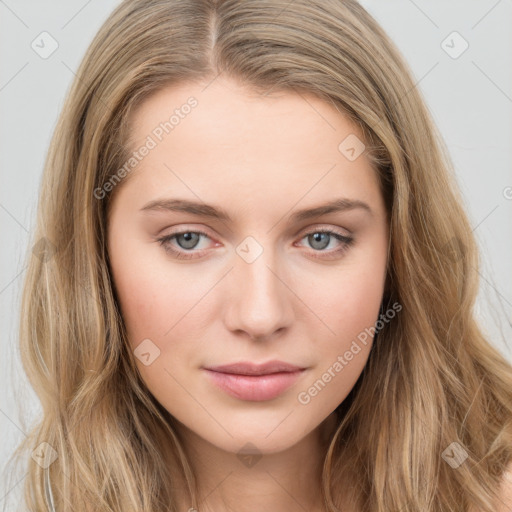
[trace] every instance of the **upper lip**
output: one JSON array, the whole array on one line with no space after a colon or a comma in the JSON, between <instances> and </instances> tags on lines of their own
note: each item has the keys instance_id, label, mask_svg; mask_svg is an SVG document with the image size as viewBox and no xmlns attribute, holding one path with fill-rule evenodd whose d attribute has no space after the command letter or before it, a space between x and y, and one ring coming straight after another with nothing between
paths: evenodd
<instances>
[{"instance_id":1,"label":"upper lip","mask_svg":"<svg viewBox=\"0 0 512 512\"><path fill-rule=\"evenodd\" d=\"M293 372L305 369L305 368L281 361L275 360L260 364L256 364L251 362L238 362L224 365L204 367L205 369L218 372L242 375L264 375L285 372Z\"/></svg>"}]
</instances>

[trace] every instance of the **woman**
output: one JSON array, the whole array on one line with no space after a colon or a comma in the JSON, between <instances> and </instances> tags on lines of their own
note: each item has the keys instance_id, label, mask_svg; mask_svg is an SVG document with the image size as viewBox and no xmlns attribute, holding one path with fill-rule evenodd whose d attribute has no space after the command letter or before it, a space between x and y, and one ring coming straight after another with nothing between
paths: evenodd
<instances>
[{"instance_id":1,"label":"woman","mask_svg":"<svg viewBox=\"0 0 512 512\"><path fill-rule=\"evenodd\" d=\"M56 129L44 175L35 240L39 248L29 260L21 316L21 346L24 365L44 409L43 419L21 448L33 450L26 486L26 504L32 511L297 510L328 511L506 511L512 506L507 470L512 462L512 366L486 340L475 321L473 307L477 290L477 252L447 153L403 59L375 20L356 1L282 1L131 0L121 3L100 30L84 58Z\"/></svg>"}]
</instances>

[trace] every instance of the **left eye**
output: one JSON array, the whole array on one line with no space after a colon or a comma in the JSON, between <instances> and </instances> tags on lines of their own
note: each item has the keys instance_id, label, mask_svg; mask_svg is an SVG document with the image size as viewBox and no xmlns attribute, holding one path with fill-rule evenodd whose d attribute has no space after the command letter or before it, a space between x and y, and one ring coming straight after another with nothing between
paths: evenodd
<instances>
[{"instance_id":1,"label":"left eye","mask_svg":"<svg viewBox=\"0 0 512 512\"><path fill-rule=\"evenodd\" d=\"M192 249L194 249L201 236L209 238L207 234L201 231L185 231L181 232L177 232L173 234L167 235L156 240L164 247L165 251L179 259L188 259L194 257L192 254L186 254ZM181 247L181 250L172 245L171 241L175 239L177 240L183 240L184 246L182 243L178 242Z\"/></svg>"},{"instance_id":2,"label":"left eye","mask_svg":"<svg viewBox=\"0 0 512 512\"><path fill-rule=\"evenodd\" d=\"M194 254L201 251L194 251L201 237L210 238L207 233L200 231L183 231L167 235L156 240L164 247L166 252L172 255L178 259L188 259L202 256L202 253L195 257ZM323 252L330 255L342 252L353 242L353 238L332 230L315 230L304 235L301 240L307 239L316 253ZM324 251L333 238L341 243L341 247L330 251ZM179 248L170 243L175 240ZM318 258L323 256L314 256Z\"/></svg>"},{"instance_id":3,"label":"left eye","mask_svg":"<svg viewBox=\"0 0 512 512\"><path fill-rule=\"evenodd\" d=\"M318 231L311 232L305 235L302 239L307 238L309 243L311 243L313 248L322 251L328 246L330 241L334 238L336 240L345 244L350 244L352 238L343 235L339 233L334 231L324 230L316 230Z\"/></svg>"}]
</instances>

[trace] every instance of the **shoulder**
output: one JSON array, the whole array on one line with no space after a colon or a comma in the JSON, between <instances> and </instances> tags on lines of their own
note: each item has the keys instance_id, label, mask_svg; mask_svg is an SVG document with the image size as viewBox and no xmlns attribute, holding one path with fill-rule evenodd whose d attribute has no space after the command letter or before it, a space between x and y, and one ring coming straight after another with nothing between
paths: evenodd
<instances>
[{"instance_id":1,"label":"shoulder","mask_svg":"<svg viewBox=\"0 0 512 512\"><path fill-rule=\"evenodd\" d=\"M506 472L504 473L502 482L500 490L500 501L497 505L497 512L508 512L512 511L512 461L508 466Z\"/></svg>"}]
</instances>

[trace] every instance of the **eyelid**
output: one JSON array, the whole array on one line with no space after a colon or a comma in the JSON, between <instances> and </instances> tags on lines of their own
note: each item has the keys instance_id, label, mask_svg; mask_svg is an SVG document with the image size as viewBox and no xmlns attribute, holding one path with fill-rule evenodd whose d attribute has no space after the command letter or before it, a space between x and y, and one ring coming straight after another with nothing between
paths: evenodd
<instances>
[{"instance_id":1,"label":"eyelid","mask_svg":"<svg viewBox=\"0 0 512 512\"><path fill-rule=\"evenodd\" d=\"M338 226L334 226L330 224L323 224L319 223L321 224L316 224L310 225L300 230L295 236L300 236L304 233L304 236L313 232L322 231L327 231L334 232L343 236L347 237L347 238L352 236L352 232L346 228L342 228Z\"/></svg>"},{"instance_id":2,"label":"eyelid","mask_svg":"<svg viewBox=\"0 0 512 512\"><path fill-rule=\"evenodd\" d=\"M201 233L211 237L209 228L202 227L198 227L193 224L180 224L175 226L170 227L171 231L167 234L161 236L169 236L175 234L179 234L187 232Z\"/></svg>"},{"instance_id":3,"label":"eyelid","mask_svg":"<svg viewBox=\"0 0 512 512\"><path fill-rule=\"evenodd\" d=\"M301 229L292 236L297 237L299 236L303 237L313 232L324 231L331 231L349 239L352 235L352 232L346 228L342 228L328 224L319 224L315 224L309 225ZM215 238L208 232L209 230L202 228L196 228L186 224L180 224L179 227L167 234L158 238L162 238L185 233L190 232L204 235L213 240Z\"/></svg>"},{"instance_id":4,"label":"eyelid","mask_svg":"<svg viewBox=\"0 0 512 512\"><path fill-rule=\"evenodd\" d=\"M180 235L186 233L192 233L205 236L212 241L212 248L218 246L219 242L216 241L214 237L212 237L208 230L201 228L192 228L185 226L177 229L159 238L160 240L169 238ZM196 253L209 250L210 249L204 249L200 250L196 249L192 249L186 252L192 253L196 251ZM182 250L181 248L176 250Z\"/></svg>"},{"instance_id":5,"label":"eyelid","mask_svg":"<svg viewBox=\"0 0 512 512\"><path fill-rule=\"evenodd\" d=\"M344 234L338 226L314 224L304 228L295 235L294 238L299 237L299 241L309 235L316 233L331 233L338 241L342 245L337 249L326 251L319 251L311 250L312 254L319 253L311 257L319 259L329 259L329 257L335 257L339 254L343 254L354 241L354 239L350 231L346 230L350 234ZM196 249L186 250L173 247L170 243L170 239L179 235L187 233L193 233L205 236L213 241L214 240L207 231L200 228L192 228L186 225L180 225L180 227L167 234L155 239L163 246L165 251L171 254L177 259L199 259L210 249L204 249L198 250ZM215 246L218 246L218 242L214 242Z\"/></svg>"}]
</instances>

